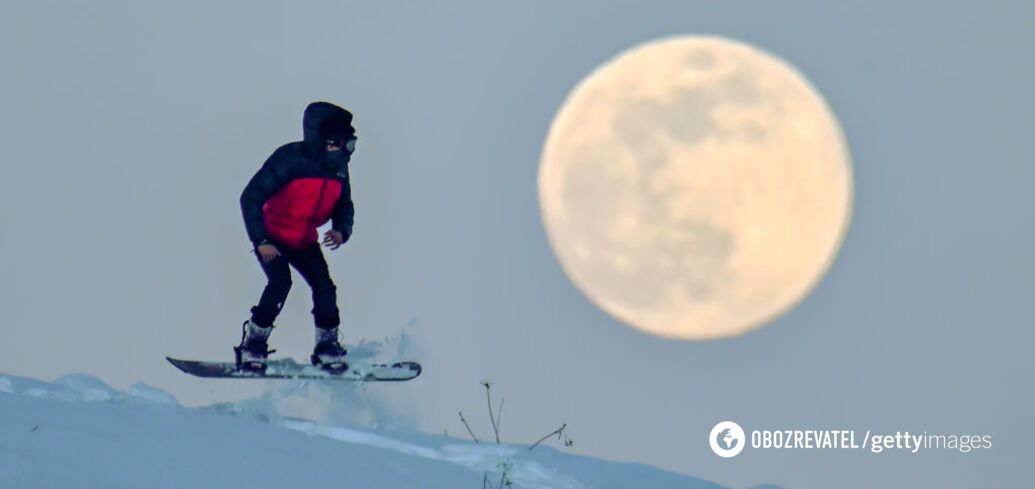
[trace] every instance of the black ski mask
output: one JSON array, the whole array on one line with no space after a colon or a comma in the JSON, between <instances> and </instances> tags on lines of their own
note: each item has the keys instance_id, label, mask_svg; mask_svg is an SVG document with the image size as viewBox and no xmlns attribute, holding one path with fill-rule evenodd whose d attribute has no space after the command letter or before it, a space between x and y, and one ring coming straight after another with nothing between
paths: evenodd
<instances>
[{"instance_id":1,"label":"black ski mask","mask_svg":"<svg viewBox=\"0 0 1035 489\"><path fill-rule=\"evenodd\" d=\"M331 118L324 123L320 129L321 138L324 142L324 149L323 153L325 158L337 167L340 167L349 161L352 153L355 149L356 140L355 131L351 124L351 120L346 120L342 118ZM327 146L333 146L341 148L335 151L327 150Z\"/></svg>"}]
</instances>

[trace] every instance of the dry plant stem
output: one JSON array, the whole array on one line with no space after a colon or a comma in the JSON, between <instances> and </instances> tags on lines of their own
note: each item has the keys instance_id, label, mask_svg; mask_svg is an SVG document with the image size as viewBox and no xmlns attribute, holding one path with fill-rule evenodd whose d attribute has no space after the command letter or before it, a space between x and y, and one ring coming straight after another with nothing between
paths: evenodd
<instances>
[{"instance_id":1,"label":"dry plant stem","mask_svg":"<svg viewBox=\"0 0 1035 489\"><path fill-rule=\"evenodd\" d=\"M472 438L476 443L480 443L480 442L474 434L465 418L464 417L462 413L462 411L458 413L461 420Z\"/></svg>"},{"instance_id":2,"label":"dry plant stem","mask_svg":"<svg viewBox=\"0 0 1035 489\"><path fill-rule=\"evenodd\" d=\"M496 418L496 426L497 432L501 425L501 421L503 406L505 401L505 397L502 397L501 400L499 408L497 411Z\"/></svg>"},{"instance_id":3,"label":"dry plant stem","mask_svg":"<svg viewBox=\"0 0 1035 489\"><path fill-rule=\"evenodd\" d=\"M557 435L559 436L562 433L566 426L566 423L561 426L561 427L554 431L544 436L533 444L533 445L529 447L530 451L543 441L552 436Z\"/></svg>"},{"instance_id":4,"label":"dry plant stem","mask_svg":"<svg viewBox=\"0 0 1035 489\"><path fill-rule=\"evenodd\" d=\"M490 392L491 388L491 384L487 382L483 383L486 389L487 403L491 423L494 431L496 443L500 444L497 422L492 409Z\"/></svg>"}]
</instances>

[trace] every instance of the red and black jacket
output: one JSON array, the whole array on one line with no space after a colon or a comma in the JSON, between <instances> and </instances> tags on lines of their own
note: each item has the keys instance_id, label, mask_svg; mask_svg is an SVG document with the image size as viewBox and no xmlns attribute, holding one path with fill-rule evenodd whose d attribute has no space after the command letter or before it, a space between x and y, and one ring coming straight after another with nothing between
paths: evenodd
<instances>
[{"instance_id":1,"label":"red and black jacket","mask_svg":"<svg viewBox=\"0 0 1035 489\"><path fill-rule=\"evenodd\" d=\"M354 207L351 197L348 167L351 154L346 151L326 152L325 140L353 137L354 131L351 125L352 115L344 109L325 102L316 102L307 107L303 118L304 140L299 142L288 143L275 150L249 182L239 198L248 236L255 247L266 242L300 249L317 242L317 228L331 219L332 228L342 233L346 240L351 236L354 219Z\"/></svg>"}]
</instances>

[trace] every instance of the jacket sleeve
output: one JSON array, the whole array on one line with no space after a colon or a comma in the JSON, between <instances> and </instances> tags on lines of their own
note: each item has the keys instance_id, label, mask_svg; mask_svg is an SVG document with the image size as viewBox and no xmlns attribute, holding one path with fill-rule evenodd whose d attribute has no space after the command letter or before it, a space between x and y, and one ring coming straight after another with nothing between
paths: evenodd
<instances>
[{"instance_id":1,"label":"jacket sleeve","mask_svg":"<svg viewBox=\"0 0 1035 489\"><path fill-rule=\"evenodd\" d=\"M245 187L240 197L240 204L245 226L249 239L256 247L268 239L264 219L263 206L267 200L283 187L289 179L284 156L282 151L279 149L270 156Z\"/></svg>"},{"instance_id":2,"label":"jacket sleeve","mask_svg":"<svg viewBox=\"0 0 1035 489\"><path fill-rule=\"evenodd\" d=\"M350 180L346 169L346 176L343 187L343 191L336 204L332 218L332 228L342 233L345 239L348 240L352 233L354 220L354 205L352 200Z\"/></svg>"}]
</instances>

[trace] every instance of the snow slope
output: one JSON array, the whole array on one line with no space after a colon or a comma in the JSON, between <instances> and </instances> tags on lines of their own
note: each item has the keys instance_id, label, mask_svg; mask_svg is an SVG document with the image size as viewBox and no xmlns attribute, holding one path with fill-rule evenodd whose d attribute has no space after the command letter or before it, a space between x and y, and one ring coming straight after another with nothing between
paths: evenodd
<instances>
[{"instance_id":1,"label":"snow slope","mask_svg":"<svg viewBox=\"0 0 1035 489\"><path fill-rule=\"evenodd\" d=\"M480 444L456 438L385 429L362 429L279 415L270 400L283 400L283 393L238 403L195 408L182 407L166 392L139 384L122 393L93 377L76 373L50 383L0 374L0 488L102 487L107 488L240 488L325 487L336 482L351 488L481 488L486 474L497 483L505 467L514 488L616 488L659 489L676 488L709 489L722 486L639 464L609 462L567 454L543 445L530 452L525 446ZM387 418L375 424L392 425Z\"/></svg>"}]
</instances>

